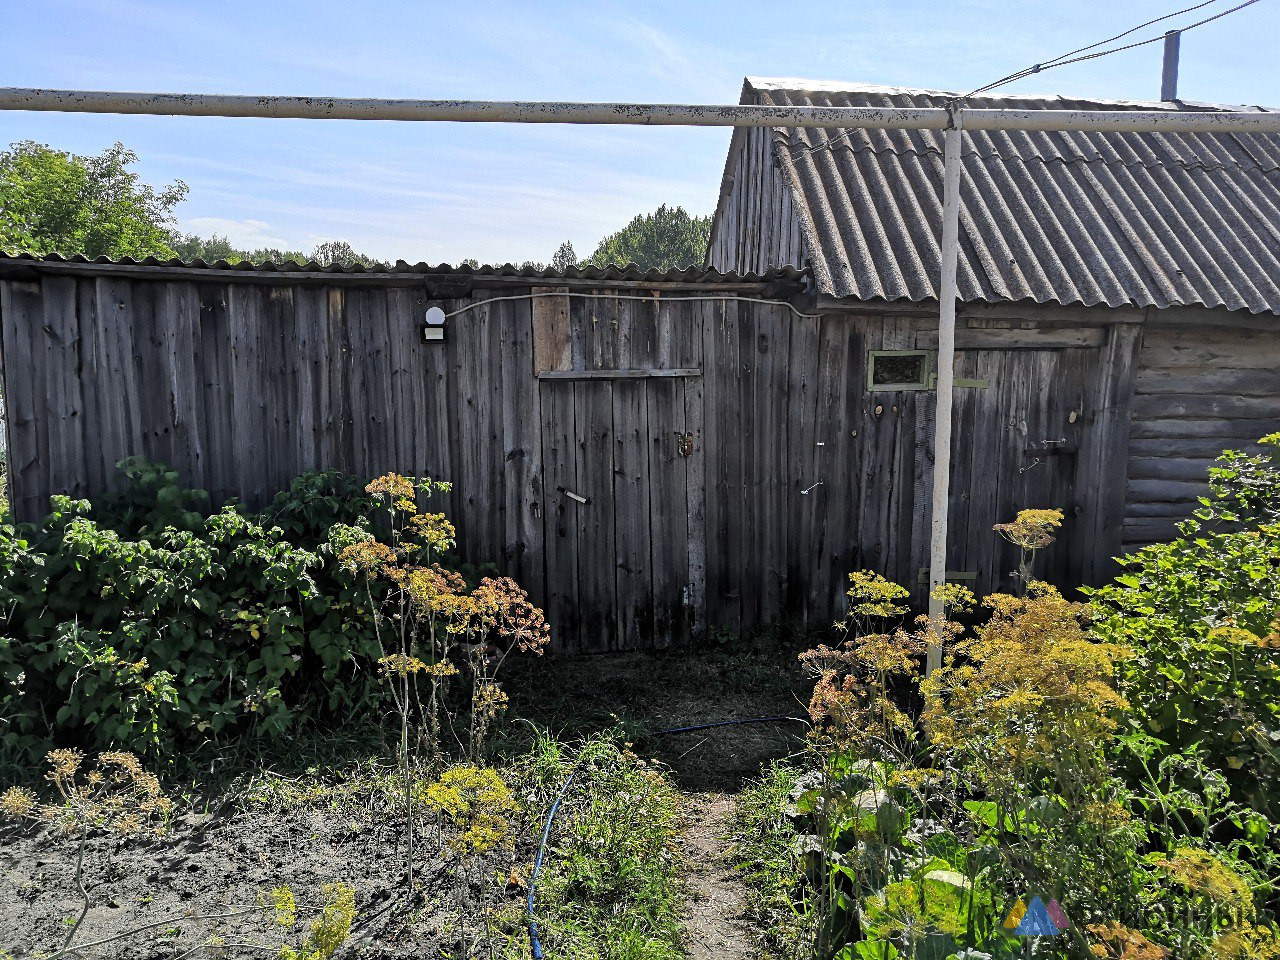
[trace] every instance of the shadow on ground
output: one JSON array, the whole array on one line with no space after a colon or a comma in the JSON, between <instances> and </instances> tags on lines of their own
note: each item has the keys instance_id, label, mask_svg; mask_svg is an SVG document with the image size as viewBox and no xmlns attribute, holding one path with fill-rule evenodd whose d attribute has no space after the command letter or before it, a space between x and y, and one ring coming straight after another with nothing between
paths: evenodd
<instances>
[{"instance_id":1,"label":"shadow on ground","mask_svg":"<svg viewBox=\"0 0 1280 960\"><path fill-rule=\"evenodd\" d=\"M612 728L620 728L639 754L655 757L670 766L680 789L693 792L733 792L758 775L763 764L796 752L803 744L805 725L795 722L745 725L655 737L657 730L765 716L803 717L811 683L804 678L795 655L809 644L804 637L778 631L748 644L737 642L723 646L691 646L662 651L573 656L557 655L513 665L506 681L516 715L569 739Z\"/></svg>"}]
</instances>

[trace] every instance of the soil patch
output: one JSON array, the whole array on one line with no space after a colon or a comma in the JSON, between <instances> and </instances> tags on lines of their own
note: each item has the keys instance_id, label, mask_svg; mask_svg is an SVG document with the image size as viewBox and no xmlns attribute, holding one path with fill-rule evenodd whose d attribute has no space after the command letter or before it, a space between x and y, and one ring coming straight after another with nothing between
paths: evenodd
<instances>
[{"instance_id":1,"label":"soil patch","mask_svg":"<svg viewBox=\"0 0 1280 960\"><path fill-rule=\"evenodd\" d=\"M74 941L83 945L158 921L165 922L139 936L93 949L88 957L169 960L217 935L228 943L224 957L269 957L284 943L298 944L314 916L301 910L292 930L277 925L266 912L252 909L270 888L288 883L299 905L323 904L322 886L341 881L356 889L357 918L345 956L392 958L444 955L465 956L484 931L478 927L493 903L494 883L478 884L505 866L495 860L481 864L444 855L420 857L417 869L425 888L414 903L407 900L402 881L402 841L393 823L355 823L331 811L301 807L282 817L272 812L237 812L213 822L194 816L182 817L169 834L142 838L92 837L87 846L83 877L93 905ZM49 953L61 945L82 903L74 884L75 841L44 830L0 833L0 950L18 958ZM210 920L194 919L194 915L239 914ZM420 844L430 847L430 827ZM266 952L236 943L272 948ZM518 915L518 896L509 898Z\"/></svg>"},{"instance_id":2,"label":"soil patch","mask_svg":"<svg viewBox=\"0 0 1280 960\"><path fill-rule=\"evenodd\" d=\"M585 656L555 655L537 663L524 662L510 672L509 690L521 716L570 739L620 725L639 753L657 758L670 767L679 787L686 792L737 792L745 782L758 776L762 765L797 751L806 729L797 722L743 725L660 737L654 733L677 727L765 716L804 717L811 682L807 682L796 659L798 651L811 645L806 638L782 634L769 636L748 645Z\"/></svg>"},{"instance_id":3,"label":"soil patch","mask_svg":"<svg viewBox=\"0 0 1280 960\"><path fill-rule=\"evenodd\" d=\"M687 875L690 897L684 919L685 942L693 960L746 960L751 954L753 934L750 926L742 916L746 901L743 886L727 857L728 842L726 836L733 807L733 799L725 794L703 793L690 796L689 818L683 834L684 854L689 866Z\"/></svg>"}]
</instances>

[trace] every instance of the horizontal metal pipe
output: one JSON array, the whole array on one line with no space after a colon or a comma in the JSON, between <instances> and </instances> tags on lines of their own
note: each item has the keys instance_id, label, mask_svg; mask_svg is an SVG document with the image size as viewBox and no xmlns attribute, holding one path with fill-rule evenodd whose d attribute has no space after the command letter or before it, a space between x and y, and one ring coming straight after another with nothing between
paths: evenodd
<instances>
[{"instance_id":1,"label":"horizontal metal pipe","mask_svg":"<svg viewBox=\"0 0 1280 960\"><path fill-rule=\"evenodd\" d=\"M0 110L19 110L94 113L318 119L643 125L774 127L855 127L942 128L946 124L945 110L930 109L810 107L744 105L697 105L386 99L139 93L0 88Z\"/></svg>"},{"instance_id":2,"label":"horizontal metal pipe","mask_svg":"<svg viewBox=\"0 0 1280 960\"><path fill-rule=\"evenodd\" d=\"M319 119L699 126L939 129L947 127L947 112L940 108L917 108L764 106L381 99L105 92L0 87L0 109L91 113ZM1280 112L1201 111L966 109L964 125L969 130L1171 131L1218 133L1235 132L1280 133Z\"/></svg>"}]
</instances>

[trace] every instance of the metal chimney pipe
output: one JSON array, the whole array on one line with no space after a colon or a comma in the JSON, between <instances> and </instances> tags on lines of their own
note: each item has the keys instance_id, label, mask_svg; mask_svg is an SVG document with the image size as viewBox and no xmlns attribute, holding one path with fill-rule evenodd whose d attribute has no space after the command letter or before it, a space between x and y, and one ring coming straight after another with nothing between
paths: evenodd
<instances>
[{"instance_id":1,"label":"metal chimney pipe","mask_svg":"<svg viewBox=\"0 0 1280 960\"><path fill-rule=\"evenodd\" d=\"M1180 35L1181 31L1171 30L1164 33L1164 50L1161 89L1161 101L1177 101Z\"/></svg>"}]
</instances>

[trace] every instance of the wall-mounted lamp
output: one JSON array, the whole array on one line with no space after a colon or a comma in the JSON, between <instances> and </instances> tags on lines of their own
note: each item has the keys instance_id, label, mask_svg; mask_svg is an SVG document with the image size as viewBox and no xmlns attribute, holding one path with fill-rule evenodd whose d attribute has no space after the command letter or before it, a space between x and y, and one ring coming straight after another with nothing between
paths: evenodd
<instances>
[{"instance_id":1,"label":"wall-mounted lamp","mask_svg":"<svg viewBox=\"0 0 1280 960\"><path fill-rule=\"evenodd\" d=\"M445 323L446 317L444 312L440 307L432 306L426 311L425 318L426 325L423 329L424 342L445 342Z\"/></svg>"}]
</instances>

